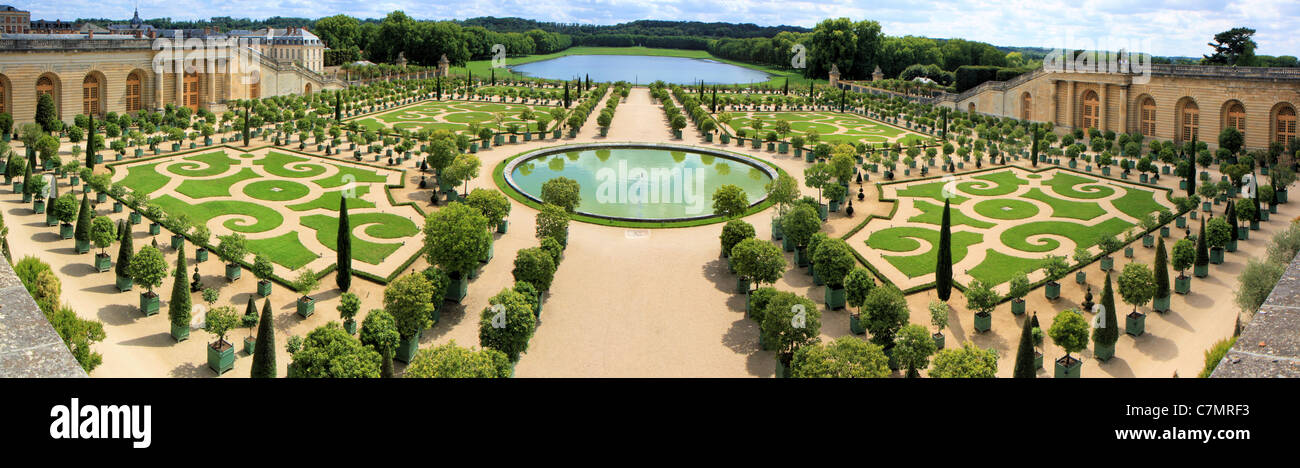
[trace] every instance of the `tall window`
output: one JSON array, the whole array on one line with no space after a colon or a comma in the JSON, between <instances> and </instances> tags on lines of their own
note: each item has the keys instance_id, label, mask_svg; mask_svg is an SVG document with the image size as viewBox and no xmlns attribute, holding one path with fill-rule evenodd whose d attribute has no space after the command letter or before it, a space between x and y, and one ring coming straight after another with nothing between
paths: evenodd
<instances>
[{"instance_id":1,"label":"tall window","mask_svg":"<svg viewBox=\"0 0 1300 468\"><path fill-rule=\"evenodd\" d=\"M1297 114L1295 108L1287 106L1279 110L1277 114L1275 136L1275 141L1285 144L1291 139L1297 137Z\"/></svg>"},{"instance_id":2,"label":"tall window","mask_svg":"<svg viewBox=\"0 0 1300 468\"><path fill-rule=\"evenodd\" d=\"M87 75L83 82L83 114L100 116L100 84L98 79L93 75Z\"/></svg>"},{"instance_id":3,"label":"tall window","mask_svg":"<svg viewBox=\"0 0 1300 468\"><path fill-rule=\"evenodd\" d=\"M1082 123L1084 128L1099 128L1100 102L1097 93L1089 89L1083 96L1083 121Z\"/></svg>"},{"instance_id":4,"label":"tall window","mask_svg":"<svg viewBox=\"0 0 1300 468\"><path fill-rule=\"evenodd\" d=\"M7 101L7 88L6 88L3 80L0 80L0 113L9 112L5 104Z\"/></svg>"},{"instance_id":5,"label":"tall window","mask_svg":"<svg viewBox=\"0 0 1300 468\"><path fill-rule=\"evenodd\" d=\"M249 90L249 99L260 99L260 82L255 82L250 85Z\"/></svg>"},{"instance_id":6,"label":"tall window","mask_svg":"<svg viewBox=\"0 0 1300 468\"><path fill-rule=\"evenodd\" d=\"M1198 138L1199 120L1199 108L1195 103L1189 101L1181 108L1181 115L1179 136L1182 141L1190 141L1194 138Z\"/></svg>"},{"instance_id":7,"label":"tall window","mask_svg":"<svg viewBox=\"0 0 1300 468\"><path fill-rule=\"evenodd\" d=\"M133 72L127 77L126 84L126 112L135 112L142 109L141 94L141 79L138 72Z\"/></svg>"},{"instance_id":8,"label":"tall window","mask_svg":"<svg viewBox=\"0 0 1300 468\"><path fill-rule=\"evenodd\" d=\"M43 76L39 78L37 82L36 89L38 95L52 94L54 91L54 86L52 80L48 77Z\"/></svg>"},{"instance_id":9,"label":"tall window","mask_svg":"<svg viewBox=\"0 0 1300 468\"><path fill-rule=\"evenodd\" d=\"M1244 134L1246 129L1245 124L1246 124L1244 107L1239 103L1234 103L1228 108L1226 127L1233 127Z\"/></svg>"},{"instance_id":10,"label":"tall window","mask_svg":"<svg viewBox=\"0 0 1300 468\"><path fill-rule=\"evenodd\" d=\"M1139 129L1141 133L1146 136L1154 136L1156 129L1156 106L1154 100L1148 97L1141 103L1140 110Z\"/></svg>"},{"instance_id":11,"label":"tall window","mask_svg":"<svg viewBox=\"0 0 1300 468\"><path fill-rule=\"evenodd\" d=\"M199 101L199 78L197 74L186 74L183 78L183 105L188 107L192 110L198 111Z\"/></svg>"},{"instance_id":12,"label":"tall window","mask_svg":"<svg viewBox=\"0 0 1300 468\"><path fill-rule=\"evenodd\" d=\"M1027 92L1022 95L1022 99L1021 120L1030 120L1032 112L1032 96Z\"/></svg>"}]
</instances>

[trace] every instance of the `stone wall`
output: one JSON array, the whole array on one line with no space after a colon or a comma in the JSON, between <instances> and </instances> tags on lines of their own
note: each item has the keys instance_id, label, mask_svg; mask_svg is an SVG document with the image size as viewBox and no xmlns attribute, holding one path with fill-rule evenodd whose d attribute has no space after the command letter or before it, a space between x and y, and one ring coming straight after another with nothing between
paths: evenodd
<instances>
[{"instance_id":1,"label":"stone wall","mask_svg":"<svg viewBox=\"0 0 1300 468\"><path fill-rule=\"evenodd\" d=\"M1300 254L1288 266L1277 284L1253 318L1243 329L1233 348L1222 359L1212 374L1211 378L1300 378Z\"/></svg>"},{"instance_id":2,"label":"stone wall","mask_svg":"<svg viewBox=\"0 0 1300 468\"><path fill-rule=\"evenodd\" d=\"M88 377L50 324L9 264L0 255L0 378L75 377Z\"/></svg>"}]
</instances>

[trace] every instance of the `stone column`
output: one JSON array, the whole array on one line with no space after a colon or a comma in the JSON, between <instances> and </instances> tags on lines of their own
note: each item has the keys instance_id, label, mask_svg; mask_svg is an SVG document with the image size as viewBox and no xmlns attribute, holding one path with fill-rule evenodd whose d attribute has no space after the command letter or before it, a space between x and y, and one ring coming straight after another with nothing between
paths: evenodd
<instances>
[{"instance_id":1,"label":"stone column","mask_svg":"<svg viewBox=\"0 0 1300 468\"><path fill-rule=\"evenodd\" d=\"M155 73L153 82L154 92L153 107L157 110L161 111L164 106L163 99L164 101L163 84L164 73Z\"/></svg>"},{"instance_id":2,"label":"stone column","mask_svg":"<svg viewBox=\"0 0 1300 468\"><path fill-rule=\"evenodd\" d=\"M175 95L174 97L176 106L179 107L184 106L184 70L183 68L175 74Z\"/></svg>"},{"instance_id":3,"label":"stone column","mask_svg":"<svg viewBox=\"0 0 1300 468\"><path fill-rule=\"evenodd\" d=\"M1069 91L1067 91L1065 96L1066 102L1066 126L1072 129L1079 123L1075 123L1074 102L1074 87L1075 89L1074 81L1069 81Z\"/></svg>"},{"instance_id":4,"label":"stone column","mask_svg":"<svg viewBox=\"0 0 1300 468\"><path fill-rule=\"evenodd\" d=\"M1129 111L1128 90L1128 85L1119 86L1119 104L1118 108L1119 114L1119 120L1120 132L1125 133L1129 133L1128 120Z\"/></svg>"},{"instance_id":5,"label":"stone column","mask_svg":"<svg viewBox=\"0 0 1300 468\"><path fill-rule=\"evenodd\" d=\"M1099 129L1104 132L1110 128L1108 126L1109 122L1107 117L1108 109L1108 84L1104 82L1100 84L1100 103L1098 112L1099 122Z\"/></svg>"},{"instance_id":6,"label":"stone column","mask_svg":"<svg viewBox=\"0 0 1300 468\"><path fill-rule=\"evenodd\" d=\"M1058 90L1059 84L1059 80L1049 80L1051 92L1051 114L1050 121L1056 125L1060 124L1059 119L1060 111L1059 94Z\"/></svg>"}]
</instances>

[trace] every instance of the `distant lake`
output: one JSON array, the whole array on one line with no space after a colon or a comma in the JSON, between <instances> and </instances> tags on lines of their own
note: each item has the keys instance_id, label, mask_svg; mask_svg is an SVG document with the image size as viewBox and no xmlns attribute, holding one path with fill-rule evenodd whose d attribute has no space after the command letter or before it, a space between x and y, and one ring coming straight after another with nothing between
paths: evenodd
<instances>
[{"instance_id":1,"label":"distant lake","mask_svg":"<svg viewBox=\"0 0 1300 468\"><path fill-rule=\"evenodd\" d=\"M565 80L589 75L593 81L602 82L624 81L637 84L647 84L658 80L676 84L694 84L702 80L707 84L735 84L760 83L769 80L769 73L707 59L655 56L627 55L570 55L552 59L511 66L515 72L538 78Z\"/></svg>"}]
</instances>

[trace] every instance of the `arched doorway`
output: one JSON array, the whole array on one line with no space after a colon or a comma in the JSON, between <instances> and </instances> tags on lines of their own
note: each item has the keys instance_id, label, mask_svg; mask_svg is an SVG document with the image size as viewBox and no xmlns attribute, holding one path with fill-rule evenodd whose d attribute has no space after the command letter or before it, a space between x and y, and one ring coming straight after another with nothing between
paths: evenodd
<instances>
[{"instance_id":1,"label":"arched doorway","mask_svg":"<svg viewBox=\"0 0 1300 468\"><path fill-rule=\"evenodd\" d=\"M974 102L972 102L968 104L968 112L973 115L976 111L976 106Z\"/></svg>"},{"instance_id":2,"label":"arched doorway","mask_svg":"<svg viewBox=\"0 0 1300 468\"><path fill-rule=\"evenodd\" d=\"M1178 130L1176 136L1177 140L1184 142L1199 138L1199 107L1193 100L1185 99L1179 108L1178 115Z\"/></svg>"},{"instance_id":3,"label":"arched doorway","mask_svg":"<svg viewBox=\"0 0 1300 468\"><path fill-rule=\"evenodd\" d=\"M83 93L82 102L83 105L82 114L91 115L98 117L102 116L101 109L101 84L99 78L94 74L88 74L83 81L82 89Z\"/></svg>"},{"instance_id":4,"label":"arched doorway","mask_svg":"<svg viewBox=\"0 0 1300 468\"><path fill-rule=\"evenodd\" d=\"M1147 136L1154 136L1156 131L1156 104L1152 98L1147 97L1141 101L1139 119L1139 130L1142 135Z\"/></svg>"},{"instance_id":5,"label":"arched doorway","mask_svg":"<svg viewBox=\"0 0 1300 468\"><path fill-rule=\"evenodd\" d=\"M60 100L59 83L52 74L45 74L38 78L36 85L36 94L39 102L39 97L43 95L50 95L54 103L56 116L61 115L60 108Z\"/></svg>"},{"instance_id":6,"label":"arched doorway","mask_svg":"<svg viewBox=\"0 0 1300 468\"><path fill-rule=\"evenodd\" d=\"M1244 135L1246 129L1246 114L1243 106L1240 102L1232 101L1227 106L1224 119L1224 128L1230 127L1235 128Z\"/></svg>"},{"instance_id":7,"label":"arched doorway","mask_svg":"<svg viewBox=\"0 0 1300 468\"><path fill-rule=\"evenodd\" d=\"M249 99L260 99L260 82L255 82L249 85Z\"/></svg>"},{"instance_id":8,"label":"arched doorway","mask_svg":"<svg viewBox=\"0 0 1300 468\"><path fill-rule=\"evenodd\" d=\"M125 97L125 110L128 112L137 112L143 109L141 83L142 85L142 78L139 71L135 71L128 75L126 82Z\"/></svg>"},{"instance_id":9,"label":"arched doorway","mask_svg":"<svg viewBox=\"0 0 1300 468\"><path fill-rule=\"evenodd\" d=\"M1276 114L1274 132L1275 133L1273 141L1284 144L1297 137L1297 113L1294 107L1288 105L1279 109Z\"/></svg>"},{"instance_id":10,"label":"arched doorway","mask_svg":"<svg viewBox=\"0 0 1300 468\"><path fill-rule=\"evenodd\" d=\"M9 92L8 79L5 75L0 75L0 113L6 113L10 111L8 104Z\"/></svg>"},{"instance_id":11,"label":"arched doorway","mask_svg":"<svg viewBox=\"0 0 1300 468\"><path fill-rule=\"evenodd\" d=\"M304 94L311 94L312 92L312 87L310 83L306 83L304 89Z\"/></svg>"},{"instance_id":12,"label":"arched doorway","mask_svg":"<svg viewBox=\"0 0 1300 468\"><path fill-rule=\"evenodd\" d=\"M1084 93L1082 101L1082 127L1087 128L1099 128L1100 120L1100 101L1096 92L1092 90L1089 90Z\"/></svg>"},{"instance_id":13,"label":"arched doorway","mask_svg":"<svg viewBox=\"0 0 1300 468\"><path fill-rule=\"evenodd\" d=\"M1032 113L1032 97L1029 92L1022 93L1021 102L1021 113L1020 118L1023 120L1030 120Z\"/></svg>"},{"instance_id":14,"label":"arched doorway","mask_svg":"<svg viewBox=\"0 0 1300 468\"><path fill-rule=\"evenodd\" d=\"M183 105L196 112L199 107L199 76L196 74L185 74L183 78Z\"/></svg>"}]
</instances>

